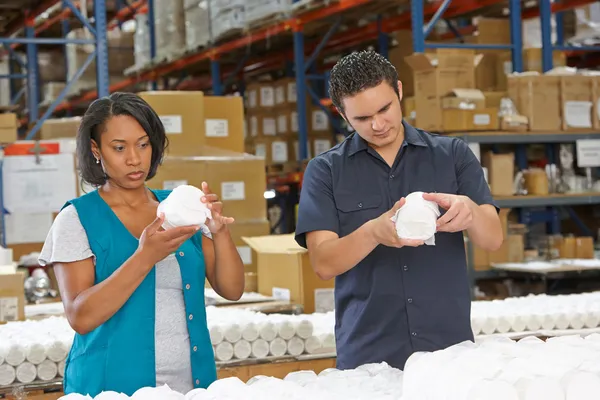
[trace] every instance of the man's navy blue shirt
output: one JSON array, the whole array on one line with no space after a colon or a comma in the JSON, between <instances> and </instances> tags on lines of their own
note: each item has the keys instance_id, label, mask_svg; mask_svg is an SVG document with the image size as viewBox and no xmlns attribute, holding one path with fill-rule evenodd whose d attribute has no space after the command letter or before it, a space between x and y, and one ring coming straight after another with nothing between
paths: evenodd
<instances>
[{"instance_id":1,"label":"man's navy blue shirt","mask_svg":"<svg viewBox=\"0 0 600 400\"><path fill-rule=\"evenodd\" d=\"M436 233L435 246L392 248L380 245L355 267L335 278L335 295L337 359L338 369L351 369L367 363L385 362L402 370L407 359L413 352L438 350L466 340L474 340L470 320L471 299L463 232L445 233ZM356 133L351 134L345 141L310 161L305 172L299 207L296 240L301 246L306 247L306 232L322 230L332 231L343 237L349 235L363 224L387 211L401 198L415 191L446 193L467 196L477 204L495 205L480 164L466 142L458 138L435 135L416 129L404 122L405 139L392 167Z\"/></svg>"}]
</instances>

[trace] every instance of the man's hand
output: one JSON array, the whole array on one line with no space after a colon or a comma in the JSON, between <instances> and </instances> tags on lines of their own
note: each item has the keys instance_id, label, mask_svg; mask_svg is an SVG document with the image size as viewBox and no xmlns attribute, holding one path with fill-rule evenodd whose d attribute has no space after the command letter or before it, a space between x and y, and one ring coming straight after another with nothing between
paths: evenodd
<instances>
[{"instance_id":1,"label":"man's hand","mask_svg":"<svg viewBox=\"0 0 600 400\"><path fill-rule=\"evenodd\" d=\"M407 201L403 197L400 201L396 202L394 206L388 211L370 222L372 227L371 231L373 237L377 244L380 244L389 247L393 247L400 248L405 246L416 247L424 244L424 241L420 240L401 239L399 238L392 218L396 213Z\"/></svg>"},{"instance_id":2,"label":"man's hand","mask_svg":"<svg viewBox=\"0 0 600 400\"><path fill-rule=\"evenodd\" d=\"M458 232L466 230L470 228L473 221L473 207L475 203L467 197L459 195L436 193L423 193L423 199L437 203L440 207L446 210L445 214L440 217L437 222L437 232Z\"/></svg>"}]
</instances>

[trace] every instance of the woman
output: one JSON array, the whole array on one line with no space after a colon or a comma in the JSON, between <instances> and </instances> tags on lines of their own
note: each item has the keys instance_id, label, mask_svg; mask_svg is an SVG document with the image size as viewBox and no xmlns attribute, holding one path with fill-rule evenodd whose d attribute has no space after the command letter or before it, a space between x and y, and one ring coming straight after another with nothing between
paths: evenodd
<instances>
[{"instance_id":1,"label":"woman","mask_svg":"<svg viewBox=\"0 0 600 400\"><path fill-rule=\"evenodd\" d=\"M195 388L206 387L216 379L216 369L206 321L204 294L205 276L219 295L231 300L240 299L244 286L244 267L227 227L234 220L222 215L223 205L204 182L201 187L205 195L200 201L207 203L213 217L202 231L196 226L181 227L165 231L161 227L163 216L157 217L157 206L171 192L146 188L145 181L155 176L168 141L161 120L148 104L135 94L115 93L91 104L84 116L77 137L77 160L82 179L98 189L67 203L55 219L40 256L40 264L53 263L66 315L76 334L66 364L64 380L65 393L79 393L94 396L103 391L110 390L132 395L138 388L166 384L183 394Z\"/></svg>"}]
</instances>

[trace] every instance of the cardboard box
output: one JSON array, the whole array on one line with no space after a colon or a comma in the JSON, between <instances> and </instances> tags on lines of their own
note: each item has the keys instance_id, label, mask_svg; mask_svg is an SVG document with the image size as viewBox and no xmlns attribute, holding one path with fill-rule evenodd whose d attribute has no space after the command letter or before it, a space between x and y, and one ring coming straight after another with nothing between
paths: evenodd
<instances>
[{"instance_id":1,"label":"cardboard box","mask_svg":"<svg viewBox=\"0 0 600 400\"><path fill-rule=\"evenodd\" d=\"M197 154L200 147L206 145L206 138L204 134L205 119L204 114L204 96L202 92L198 91L151 91L138 94L152 107L162 120L167 135L169 140L169 145L167 149L167 154L177 156L188 156Z\"/></svg>"},{"instance_id":2,"label":"cardboard box","mask_svg":"<svg viewBox=\"0 0 600 400\"><path fill-rule=\"evenodd\" d=\"M266 185L265 163L263 159L251 155L235 153L220 149L202 147L198 152L199 156L170 156L165 158L155 177L148 181L148 187L158 189L171 189L182 184L187 184L200 187L203 181L207 182L211 190L216 193L224 204L224 215L235 218L237 223L250 220L264 220L266 216L266 203L264 196Z\"/></svg>"},{"instance_id":3,"label":"cardboard box","mask_svg":"<svg viewBox=\"0 0 600 400\"><path fill-rule=\"evenodd\" d=\"M247 86L245 96L246 94L246 105L248 109L254 110L265 109L269 110L275 107L275 82L261 82L259 83L254 83Z\"/></svg>"},{"instance_id":4,"label":"cardboard box","mask_svg":"<svg viewBox=\"0 0 600 400\"><path fill-rule=\"evenodd\" d=\"M402 108L404 119L405 119L412 125L416 124L415 123L416 117L415 98L413 97L404 97L402 101Z\"/></svg>"},{"instance_id":5,"label":"cardboard box","mask_svg":"<svg viewBox=\"0 0 600 400\"><path fill-rule=\"evenodd\" d=\"M485 97L482 91L475 89L467 89L455 88L442 98L442 107L446 109L481 109L485 108Z\"/></svg>"},{"instance_id":6,"label":"cardboard box","mask_svg":"<svg viewBox=\"0 0 600 400\"><path fill-rule=\"evenodd\" d=\"M593 86L594 78L590 76L576 75L571 76L561 76L560 81L560 99L562 107L562 130L578 131L593 128Z\"/></svg>"},{"instance_id":7,"label":"cardboard box","mask_svg":"<svg viewBox=\"0 0 600 400\"><path fill-rule=\"evenodd\" d=\"M508 90L509 96L513 101L519 113L528 118L529 124L530 131L545 131L549 132L561 130L562 126L560 96L561 80L561 76L543 75L522 75L520 76L510 76L508 82Z\"/></svg>"},{"instance_id":8,"label":"cardboard box","mask_svg":"<svg viewBox=\"0 0 600 400\"><path fill-rule=\"evenodd\" d=\"M13 143L18 140L17 125L17 118L16 114L12 113L0 113L0 144L8 144Z\"/></svg>"},{"instance_id":9,"label":"cardboard box","mask_svg":"<svg viewBox=\"0 0 600 400\"><path fill-rule=\"evenodd\" d=\"M488 178L490 185L491 193L495 196L512 196L514 192L513 184L515 172L514 162L515 164L514 153L502 154L495 154L492 152L487 152L484 156L483 164L488 170Z\"/></svg>"},{"instance_id":10,"label":"cardboard box","mask_svg":"<svg viewBox=\"0 0 600 400\"><path fill-rule=\"evenodd\" d=\"M330 132L331 128L329 119L327 115L319 106L314 106L309 109L310 110L309 115L309 132L317 134L325 132Z\"/></svg>"},{"instance_id":11,"label":"cardboard box","mask_svg":"<svg viewBox=\"0 0 600 400\"><path fill-rule=\"evenodd\" d=\"M494 108L484 109L467 110L461 109L443 109L443 130L448 132L457 131L481 131L498 130L499 126L498 117L498 109Z\"/></svg>"},{"instance_id":12,"label":"cardboard box","mask_svg":"<svg viewBox=\"0 0 600 400\"><path fill-rule=\"evenodd\" d=\"M277 127L276 131L278 135L292 135L298 133L298 113L296 110L288 109L280 109L278 112L276 125Z\"/></svg>"},{"instance_id":13,"label":"cardboard box","mask_svg":"<svg viewBox=\"0 0 600 400\"><path fill-rule=\"evenodd\" d=\"M269 221L265 219L265 220L235 222L228 227L233 240L237 248L245 267L245 271L255 273L257 272L257 255L255 250L251 249L243 239L243 237L247 237L268 236L270 233L270 225Z\"/></svg>"},{"instance_id":14,"label":"cardboard box","mask_svg":"<svg viewBox=\"0 0 600 400\"><path fill-rule=\"evenodd\" d=\"M523 235L507 235L506 239L508 248L508 258L507 262L519 263L524 261L525 240Z\"/></svg>"},{"instance_id":15,"label":"cardboard box","mask_svg":"<svg viewBox=\"0 0 600 400\"><path fill-rule=\"evenodd\" d=\"M204 132L206 136L206 146L221 148L239 153L244 152L244 116L243 99L238 96L204 96Z\"/></svg>"},{"instance_id":16,"label":"cardboard box","mask_svg":"<svg viewBox=\"0 0 600 400\"><path fill-rule=\"evenodd\" d=\"M76 138L79 127L81 123L81 117L71 117L69 118L65 118L49 119L44 122L40 128L39 137L42 140L48 140L66 138Z\"/></svg>"},{"instance_id":17,"label":"cardboard box","mask_svg":"<svg viewBox=\"0 0 600 400\"><path fill-rule=\"evenodd\" d=\"M25 320L25 316L24 309L25 305L24 284L24 274L20 272L8 274L0 274L0 323L14 321L21 321Z\"/></svg>"},{"instance_id":18,"label":"cardboard box","mask_svg":"<svg viewBox=\"0 0 600 400\"><path fill-rule=\"evenodd\" d=\"M256 138L254 146L254 152L255 156L263 158L267 165L285 163L291 161L291 154L288 140L284 137L279 136L277 137L270 137Z\"/></svg>"},{"instance_id":19,"label":"cardboard box","mask_svg":"<svg viewBox=\"0 0 600 400\"><path fill-rule=\"evenodd\" d=\"M277 116L271 112L262 111L259 113L254 113L248 117L248 121L249 135L254 138L273 137L277 134Z\"/></svg>"},{"instance_id":20,"label":"cardboard box","mask_svg":"<svg viewBox=\"0 0 600 400\"><path fill-rule=\"evenodd\" d=\"M261 294L275 297L281 300L303 305L305 313L314 313L331 307L333 299L334 278L325 282L317 276L311 266L307 251L296 243L293 234L287 235L276 235L257 237L244 237L243 240L258 253L258 290Z\"/></svg>"},{"instance_id":21,"label":"cardboard box","mask_svg":"<svg viewBox=\"0 0 600 400\"><path fill-rule=\"evenodd\" d=\"M309 135L308 140L308 159L312 158L322 153L331 149L336 143L332 134L330 133L324 133L322 134L313 134ZM294 151L291 153L292 161L300 161L299 146L299 140L295 138L290 139L291 146L290 148Z\"/></svg>"},{"instance_id":22,"label":"cardboard box","mask_svg":"<svg viewBox=\"0 0 600 400\"><path fill-rule=\"evenodd\" d=\"M405 58L413 53L413 46L412 31L404 29L390 34L395 39L398 45L389 49L388 59L393 64L397 71L399 79L402 83L403 96L413 96L415 92L415 87L414 82L413 71L406 61Z\"/></svg>"},{"instance_id":23,"label":"cardboard box","mask_svg":"<svg viewBox=\"0 0 600 400\"><path fill-rule=\"evenodd\" d=\"M416 127L431 131L439 131L443 129L443 117L441 111L441 97L450 92L455 88L475 88L475 68L481 59L473 50L459 49L461 50L437 49L439 50L426 53L416 53L405 58L406 61L412 69L414 76L415 89Z\"/></svg>"},{"instance_id":24,"label":"cardboard box","mask_svg":"<svg viewBox=\"0 0 600 400\"><path fill-rule=\"evenodd\" d=\"M284 107L295 106L297 102L296 80L292 78L285 78L275 82L275 107L279 108Z\"/></svg>"},{"instance_id":25,"label":"cardboard box","mask_svg":"<svg viewBox=\"0 0 600 400\"><path fill-rule=\"evenodd\" d=\"M508 93L505 91L485 91L483 93L485 100L485 107L487 108L494 107L499 109L501 106L501 102L503 98L508 98Z\"/></svg>"},{"instance_id":26,"label":"cardboard box","mask_svg":"<svg viewBox=\"0 0 600 400\"><path fill-rule=\"evenodd\" d=\"M593 103L592 118L592 122L594 130L600 130L600 76L592 76L592 95Z\"/></svg>"},{"instance_id":27,"label":"cardboard box","mask_svg":"<svg viewBox=\"0 0 600 400\"><path fill-rule=\"evenodd\" d=\"M496 90L507 90L508 86L508 75L513 74L512 53L510 52L503 52L497 56L497 61L498 65L496 69L497 76L496 81ZM541 73L543 72L542 68L541 49L537 48L523 49L523 71L537 72ZM564 51L553 51L553 67L567 66L566 56Z\"/></svg>"}]
</instances>

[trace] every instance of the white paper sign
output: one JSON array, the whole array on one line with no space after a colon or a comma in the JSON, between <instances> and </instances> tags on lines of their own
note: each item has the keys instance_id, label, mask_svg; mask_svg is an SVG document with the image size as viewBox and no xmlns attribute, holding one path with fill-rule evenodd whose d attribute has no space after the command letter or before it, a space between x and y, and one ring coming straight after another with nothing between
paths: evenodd
<instances>
[{"instance_id":1,"label":"white paper sign","mask_svg":"<svg viewBox=\"0 0 600 400\"><path fill-rule=\"evenodd\" d=\"M252 116L250 119L250 133L252 137L254 137L258 136L258 120L256 116Z\"/></svg>"},{"instance_id":2,"label":"white paper sign","mask_svg":"<svg viewBox=\"0 0 600 400\"><path fill-rule=\"evenodd\" d=\"M289 103L295 103L297 102L297 98L296 83L294 82L289 82L287 86L287 99Z\"/></svg>"},{"instance_id":3,"label":"white paper sign","mask_svg":"<svg viewBox=\"0 0 600 400\"><path fill-rule=\"evenodd\" d=\"M475 125L489 125L490 123L491 118L489 114L475 114L473 117L473 121Z\"/></svg>"},{"instance_id":4,"label":"white paper sign","mask_svg":"<svg viewBox=\"0 0 600 400\"><path fill-rule=\"evenodd\" d=\"M277 121L277 133L279 134L283 134L287 133L287 115L279 115Z\"/></svg>"},{"instance_id":5,"label":"white paper sign","mask_svg":"<svg viewBox=\"0 0 600 400\"><path fill-rule=\"evenodd\" d=\"M272 161L277 162L287 162L288 160L288 152L287 143L285 142L277 141L272 143Z\"/></svg>"},{"instance_id":6,"label":"white paper sign","mask_svg":"<svg viewBox=\"0 0 600 400\"><path fill-rule=\"evenodd\" d=\"M592 102L588 101L568 101L564 103L564 116L566 124L570 127L577 128L592 128Z\"/></svg>"},{"instance_id":7,"label":"white paper sign","mask_svg":"<svg viewBox=\"0 0 600 400\"><path fill-rule=\"evenodd\" d=\"M275 300L284 301L290 301L291 297L290 289L274 287L272 289L272 296Z\"/></svg>"},{"instance_id":8,"label":"white paper sign","mask_svg":"<svg viewBox=\"0 0 600 400\"><path fill-rule=\"evenodd\" d=\"M582 168L593 167L600 167L600 139L585 139L576 141L577 161L577 165Z\"/></svg>"},{"instance_id":9,"label":"white paper sign","mask_svg":"<svg viewBox=\"0 0 600 400\"><path fill-rule=\"evenodd\" d=\"M299 128L298 127L298 113L295 111L291 113L291 121L290 125L291 127L291 131L295 133L298 132Z\"/></svg>"},{"instance_id":10,"label":"white paper sign","mask_svg":"<svg viewBox=\"0 0 600 400\"><path fill-rule=\"evenodd\" d=\"M248 92L248 108L256 108L257 106L257 91L255 90L251 90L253 91Z\"/></svg>"},{"instance_id":11,"label":"white paper sign","mask_svg":"<svg viewBox=\"0 0 600 400\"><path fill-rule=\"evenodd\" d=\"M222 182L221 187L221 196L222 200L245 200L245 183L242 181L239 182Z\"/></svg>"},{"instance_id":12,"label":"white paper sign","mask_svg":"<svg viewBox=\"0 0 600 400\"><path fill-rule=\"evenodd\" d=\"M275 97L275 103L278 105L283 104L285 101L285 89L283 86L279 86L276 88Z\"/></svg>"},{"instance_id":13,"label":"white paper sign","mask_svg":"<svg viewBox=\"0 0 600 400\"><path fill-rule=\"evenodd\" d=\"M205 122L206 137L225 137L229 136L228 119L206 119Z\"/></svg>"},{"instance_id":14,"label":"white paper sign","mask_svg":"<svg viewBox=\"0 0 600 400\"><path fill-rule=\"evenodd\" d=\"M52 213L37 213L33 214L17 213L5 215L6 239L6 244L10 245L32 243L40 243L45 241L53 221L53 217Z\"/></svg>"},{"instance_id":15,"label":"white paper sign","mask_svg":"<svg viewBox=\"0 0 600 400\"><path fill-rule=\"evenodd\" d=\"M68 200L74 199L77 195L76 185L78 181L74 164L73 154L57 154L55 155L40 155L40 164L36 163L36 156L5 156L3 165L4 203L5 209L10 213L33 213L58 212Z\"/></svg>"},{"instance_id":16,"label":"white paper sign","mask_svg":"<svg viewBox=\"0 0 600 400\"><path fill-rule=\"evenodd\" d=\"M315 312L320 313L324 313L334 311L335 306L334 299L334 289L332 288L330 289L315 289Z\"/></svg>"},{"instance_id":17,"label":"white paper sign","mask_svg":"<svg viewBox=\"0 0 600 400\"><path fill-rule=\"evenodd\" d=\"M314 131L326 131L328 128L328 118L326 113L321 110L315 110L312 114L312 127Z\"/></svg>"},{"instance_id":18,"label":"white paper sign","mask_svg":"<svg viewBox=\"0 0 600 400\"><path fill-rule=\"evenodd\" d=\"M273 107L275 104L275 97L274 88L272 87L262 87L260 88L261 92L261 106L264 107Z\"/></svg>"},{"instance_id":19,"label":"white paper sign","mask_svg":"<svg viewBox=\"0 0 600 400\"><path fill-rule=\"evenodd\" d=\"M315 155L318 155L330 149L331 149L331 140L327 139L316 139L314 142L314 151Z\"/></svg>"},{"instance_id":20,"label":"white paper sign","mask_svg":"<svg viewBox=\"0 0 600 400\"><path fill-rule=\"evenodd\" d=\"M266 145L264 144L256 144L255 147L255 155L259 157L266 158Z\"/></svg>"},{"instance_id":21,"label":"white paper sign","mask_svg":"<svg viewBox=\"0 0 600 400\"><path fill-rule=\"evenodd\" d=\"M250 247L248 246L238 246L237 249L241 259L242 259L244 265L248 265L252 264L252 251Z\"/></svg>"},{"instance_id":22,"label":"white paper sign","mask_svg":"<svg viewBox=\"0 0 600 400\"><path fill-rule=\"evenodd\" d=\"M167 180L163 182L163 189L166 190L172 190L179 186L188 184L187 180Z\"/></svg>"},{"instance_id":23,"label":"white paper sign","mask_svg":"<svg viewBox=\"0 0 600 400\"><path fill-rule=\"evenodd\" d=\"M166 134L183 134L182 127L182 116L178 115L163 115L159 117L162 122L165 129Z\"/></svg>"},{"instance_id":24,"label":"white paper sign","mask_svg":"<svg viewBox=\"0 0 600 400\"><path fill-rule=\"evenodd\" d=\"M275 119L276 118L264 118L263 121L263 134L267 136L275 136L277 132L277 123Z\"/></svg>"}]
</instances>

